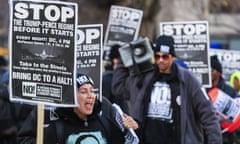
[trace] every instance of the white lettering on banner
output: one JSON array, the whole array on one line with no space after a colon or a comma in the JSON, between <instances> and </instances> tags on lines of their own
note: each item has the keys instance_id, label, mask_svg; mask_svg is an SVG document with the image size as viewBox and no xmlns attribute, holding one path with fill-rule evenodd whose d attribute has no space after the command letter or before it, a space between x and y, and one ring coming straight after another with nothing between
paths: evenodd
<instances>
[{"instance_id":1,"label":"white lettering on banner","mask_svg":"<svg viewBox=\"0 0 240 144\"><path fill-rule=\"evenodd\" d=\"M47 77L47 75L43 78L48 82L50 82L58 84L67 85L73 85L73 81L72 78L68 77L57 76L53 75L51 78L51 76Z\"/></svg>"},{"instance_id":2,"label":"white lettering on banner","mask_svg":"<svg viewBox=\"0 0 240 144\"><path fill-rule=\"evenodd\" d=\"M41 28L29 27L15 26L13 28L14 33L15 32L22 32L35 33L40 33L41 32L40 29Z\"/></svg>"},{"instance_id":3,"label":"white lettering on banner","mask_svg":"<svg viewBox=\"0 0 240 144\"><path fill-rule=\"evenodd\" d=\"M207 73L209 71L208 68L189 68L189 70L190 70L194 73Z\"/></svg>"},{"instance_id":4,"label":"white lettering on banner","mask_svg":"<svg viewBox=\"0 0 240 144\"><path fill-rule=\"evenodd\" d=\"M73 37L74 35L73 31L69 31L56 29L51 29L50 34L56 35L69 36Z\"/></svg>"},{"instance_id":5,"label":"white lettering on banner","mask_svg":"<svg viewBox=\"0 0 240 144\"><path fill-rule=\"evenodd\" d=\"M50 64L50 68L53 69L64 71L68 70L67 69L66 66L61 66L53 64Z\"/></svg>"},{"instance_id":6,"label":"white lettering on banner","mask_svg":"<svg viewBox=\"0 0 240 144\"><path fill-rule=\"evenodd\" d=\"M27 73L17 72L13 72L12 75L12 79L25 80L31 80L32 78L31 77L31 73Z\"/></svg>"},{"instance_id":7,"label":"white lettering on banner","mask_svg":"<svg viewBox=\"0 0 240 144\"><path fill-rule=\"evenodd\" d=\"M110 30L113 32L117 32L121 31L122 33L131 34L131 35L134 34L135 30L131 28L121 27L113 26L109 28L111 29ZM135 25L136 25L136 24L135 23Z\"/></svg>"},{"instance_id":8,"label":"white lettering on banner","mask_svg":"<svg viewBox=\"0 0 240 144\"><path fill-rule=\"evenodd\" d=\"M32 63L29 62L19 61L19 65L21 66L28 67L32 67Z\"/></svg>"},{"instance_id":9,"label":"white lettering on banner","mask_svg":"<svg viewBox=\"0 0 240 144\"><path fill-rule=\"evenodd\" d=\"M41 24L41 22L39 21L28 20L24 20L23 22L24 26L33 27L39 27Z\"/></svg>"},{"instance_id":10,"label":"white lettering on banner","mask_svg":"<svg viewBox=\"0 0 240 144\"><path fill-rule=\"evenodd\" d=\"M41 81L41 74L37 74L33 73L33 81Z\"/></svg>"},{"instance_id":11,"label":"white lettering on banner","mask_svg":"<svg viewBox=\"0 0 240 144\"><path fill-rule=\"evenodd\" d=\"M42 27L47 28L52 28L56 29L57 27L57 23L55 22L43 21L41 25Z\"/></svg>"},{"instance_id":12,"label":"white lettering on banner","mask_svg":"<svg viewBox=\"0 0 240 144\"><path fill-rule=\"evenodd\" d=\"M219 89L218 92L218 96L217 94L216 99L213 103L214 109L215 107L217 111L220 112L221 115L225 117L224 118L231 121L235 121L238 116L240 112L240 105L234 101L231 97Z\"/></svg>"},{"instance_id":13,"label":"white lettering on banner","mask_svg":"<svg viewBox=\"0 0 240 144\"><path fill-rule=\"evenodd\" d=\"M172 25L174 24L170 24L168 25L164 25L163 28L163 34L168 35L199 35L206 31L207 30L206 25L202 24L176 24Z\"/></svg>"},{"instance_id":14,"label":"white lettering on banner","mask_svg":"<svg viewBox=\"0 0 240 144\"><path fill-rule=\"evenodd\" d=\"M59 98L61 97L61 87L59 87L52 85L47 85L43 84L45 85L38 85L37 88L37 93L38 95L49 96Z\"/></svg>"},{"instance_id":15,"label":"white lettering on banner","mask_svg":"<svg viewBox=\"0 0 240 144\"><path fill-rule=\"evenodd\" d=\"M77 44L81 44L85 42L86 44L90 44L93 43L93 40L98 39L100 36L100 31L97 29L86 29L86 30L85 32L81 30L78 29L77 32Z\"/></svg>"},{"instance_id":16,"label":"white lettering on banner","mask_svg":"<svg viewBox=\"0 0 240 144\"><path fill-rule=\"evenodd\" d=\"M73 31L74 29L74 25L72 24L58 23L58 29L70 30Z\"/></svg>"},{"instance_id":17,"label":"white lettering on banner","mask_svg":"<svg viewBox=\"0 0 240 144\"><path fill-rule=\"evenodd\" d=\"M231 62L235 62L240 61L240 56L237 52L236 54L234 53L219 53L221 52L217 53L216 51L216 54L218 57L220 61Z\"/></svg>"},{"instance_id":18,"label":"white lettering on banner","mask_svg":"<svg viewBox=\"0 0 240 144\"><path fill-rule=\"evenodd\" d=\"M82 50L85 51L95 50L99 50L100 48L100 44L92 44L88 45L82 45Z\"/></svg>"},{"instance_id":19,"label":"white lettering on banner","mask_svg":"<svg viewBox=\"0 0 240 144\"><path fill-rule=\"evenodd\" d=\"M61 87L52 85L36 83L23 81L22 84L22 94L23 96L32 97L36 97L40 95L44 96L60 98L61 96Z\"/></svg>"},{"instance_id":20,"label":"white lettering on banner","mask_svg":"<svg viewBox=\"0 0 240 144\"><path fill-rule=\"evenodd\" d=\"M100 55L99 51L87 51L83 52L79 52L79 56L83 57L90 56L96 56Z\"/></svg>"},{"instance_id":21,"label":"white lettering on banner","mask_svg":"<svg viewBox=\"0 0 240 144\"><path fill-rule=\"evenodd\" d=\"M16 35L16 39L29 40L32 38L29 36Z\"/></svg>"},{"instance_id":22,"label":"white lettering on banner","mask_svg":"<svg viewBox=\"0 0 240 144\"><path fill-rule=\"evenodd\" d=\"M17 18L21 19L25 19L29 18L31 11L33 14L32 19L36 20L40 20L40 16L43 11L44 13L44 15L47 20L52 21L56 21L61 20L61 22L66 22L68 18L73 18L74 14L74 10L72 8L68 7L61 6L60 9L58 6L54 5L49 5L45 7L45 5L41 4L37 4L29 3L31 4L20 2L16 4L14 8L17 11L13 13Z\"/></svg>"},{"instance_id":23,"label":"white lettering on banner","mask_svg":"<svg viewBox=\"0 0 240 144\"><path fill-rule=\"evenodd\" d=\"M116 26L123 25L124 25L125 30L126 29L130 28L135 29L136 29L136 28L138 25L138 21L131 21L127 20L127 21L123 19L115 19L111 20L111 22L112 26L111 24L111 30L115 30L116 32L116 28L114 29L112 29L113 25L118 25ZM122 30L123 28L124 27L118 27Z\"/></svg>"},{"instance_id":24,"label":"white lettering on banner","mask_svg":"<svg viewBox=\"0 0 240 144\"><path fill-rule=\"evenodd\" d=\"M127 10L119 9L112 9L112 13L111 14L113 15L110 15L114 18L128 20L133 21L135 20L139 20L140 16L140 14L136 12Z\"/></svg>"},{"instance_id":25,"label":"white lettering on banner","mask_svg":"<svg viewBox=\"0 0 240 144\"><path fill-rule=\"evenodd\" d=\"M68 85L72 85L72 78L65 77L57 76L57 83L59 84Z\"/></svg>"}]
</instances>

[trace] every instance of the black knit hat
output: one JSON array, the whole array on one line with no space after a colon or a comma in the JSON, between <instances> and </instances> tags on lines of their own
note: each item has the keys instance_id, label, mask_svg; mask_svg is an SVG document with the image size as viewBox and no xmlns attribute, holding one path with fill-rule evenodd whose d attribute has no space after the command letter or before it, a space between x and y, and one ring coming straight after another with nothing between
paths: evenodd
<instances>
[{"instance_id":1,"label":"black knit hat","mask_svg":"<svg viewBox=\"0 0 240 144\"><path fill-rule=\"evenodd\" d=\"M211 68L216 70L221 73L222 73L222 66L218 59L217 55L213 55L212 57L211 55Z\"/></svg>"},{"instance_id":2,"label":"black knit hat","mask_svg":"<svg viewBox=\"0 0 240 144\"><path fill-rule=\"evenodd\" d=\"M120 54L119 51L120 45L119 44L115 44L111 46L111 48L110 52L109 57L111 60L115 58L120 58Z\"/></svg>"},{"instance_id":3,"label":"black knit hat","mask_svg":"<svg viewBox=\"0 0 240 144\"><path fill-rule=\"evenodd\" d=\"M77 80L77 88L78 88L84 84L88 83L94 86L94 81L92 80L93 79L88 76L84 74L78 74L77 77L76 82Z\"/></svg>"},{"instance_id":4,"label":"black knit hat","mask_svg":"<svg viewBox=\"0 0 240 144\"><path fill-rule=\"evenodd\" d=\"M161 52L173 55L174 56L176 56L174 48L174 40L172 36L163 35L159 36L156 40L156 46L154 48L154 52Z\"/></svg>"}]
</instances>

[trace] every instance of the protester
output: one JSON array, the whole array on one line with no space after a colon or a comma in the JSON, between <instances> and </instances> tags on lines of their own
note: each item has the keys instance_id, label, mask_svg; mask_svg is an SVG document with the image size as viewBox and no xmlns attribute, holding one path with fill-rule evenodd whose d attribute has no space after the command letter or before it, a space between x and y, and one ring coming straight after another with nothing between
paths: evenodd
<instances>
[{"instance_id":1,"label":"protester","mask_svg":"<svg viewBox=\"0 0 240 144\"><path fill-rule=\"evenodd\" d=\"M0 110L1 108L0 115L0 143L3 144L15 144L16 142L17 127L14 118L14 113L12 112L13 108L13 106L9 99L8 87L9 79L9 73L7 70L3 75L0 81Z\"/></svg>"},{"instance_id":2,"label":"protester","mask_svg":"<svg viewBox=\"0 0 240 144\"><path fill-rule=\"evenodd\" d=\"M211 74L212 80L212 88L215 87L219 88L220 89L226 93L233 98L236 98L238 96L236 92L236 90L234 90L231 86L227 84L225 80L222 76L222 66L217 57L217 55L213 55L212 57L211 55L211 66L212 70Z\"/></svg>"},{"instance_id":3,"label":"protester","mask_svg":"<svg viewBox=\"0 0 240 144\"><path fill-rule=\"evenodd\" d=\"M3 75L6 71L7 73L7 68L8 64L7 60L2 56L0 56L0 78L1 80Z\"/></svg>"},{"instance_id":4,"label":"protester","mask_svg":"<svg viewBox=\"0 0 240 144\"><path fill-rule=\"evenodd\" d=\"M234 88L238 93L239 96L240 94L240 71L238 71L234 72L232 75L231 73L230 80L230 86Z\"/></svg>"},{"instance_id":5,"label":"protester","mask_svg":"<svg viewBox=\"0 0 240 144\"><path fill-rule=\"evenodd\" d=\"M17 131L21 128L23 123L29 114L32 110L33 109L33 105L23 104L24 103L14 102L10 101L9 92L9 71L6 70L6 71L2 76L0 83L0 110L1 108L0 117L0 123L1 121L0 128L1 134L0 143L3 144L16 144L17 142Z\"/></svg>"},{"instance_id":6,"label":"protester","mask_svg":"<svg viewBox=\"0 0 240 144\"><path fill-rule=\"evenodd\" d=\"M2 85L3 83L7 88L9 84L9 71L6 70L2 75L0 83L1 81Z\"/></svg>"},{"instance_id":7,"label":"protester","mask_svg":"<svg viewBox=\"0 0 240 144\"><path fill-rule=\"evenodd\" d=\"M232 98L237 98L238 96L237 92L231 86L227 84L225 80L222 76L222 66L218 59L217 55L213 55L210 60L211 64L212 71L211 72L212 83L212 87L207 89L207 93L208 92L213 88L218 88L224 92ZM223 144L233 144L236 140L235 133L232 133L226 132L224 133L223 134Z\"/></svg>"},{"instance_id":8,"label":"protester","mask_svg":"<svg viewBox=\"0 0 240 144\"><path fill-rule=\"evenodd\" d=\"M25 104L17 102L14 102L10 101L9 92L9 71L6 70L6 71L2 76L0 83L0 110L1 108L0 117L0 123L1 121L0 128L0 143L3 144L16 144L17 142L17 134L18 130L22 127L22 124L25 120L31 111L32 111L33 107L32 105Z\"/></svg>"},{"instance_id":9,"label":"protester","mask_svg":"<svg viewBox=\"0 0 240 144\"><path fill-rule=\"evenodd\" d=\"M111 101L111 103L115 103L118 104L125 113L128 113L129 109L128 105L128 101L126 100L121 99L114 97L112 93L112 89L110 88L112 83L113 71L116 67L120 59L120 55L118 49L119 51L120 46L119 44L115 44L111 46L109 57L110 59L110 64L107 64L103 73L102 78L102 93L107 99Z\"/></svg>"},{"instance_id":10,"label":"protester","mask_svg":"<svg viewBox=\"0 0 240 144\"><path fill-rule=\"evenodd\" d=\"M103 98L103 102L101 104L94 91L94 84L91 78L86 75L80 74L77 76L78 98L79 107L70 108L57 108L56 113L60 119L53 121L48 121L44 123L48 126L44 128L44 144L66 144L72 144L79 143L88 144L92 143L107 144L124 144L124 137L120 130L114 123L111 118L111 104L109 105ZM34 111L26 122L25 120L25 124L19 132L19 143L22 144L31 143L35 143L36 139L36 113L34 117ZM127 115L128 121L125 120L124 126L129 126L126 128L138 128L137 124L133 119L129 119Z\"/></svg>"},{"instance_id":11,"label":"protester","mask_svg":"<svg viewBox=\"0 0 240 144\"><path fill-rule=\"evenodd\" d=\"M236 90L238 94L238 98L237 98L234 100L240 104L240 71L235 71L235 72L231 74L230 78L230 82L229 82L231 87L232 87ZM240 130L239 129L235 131L235 135L233 135L237 138L234 140L236 144L240 143L240 139L239 138L240 134Z\"/></svg>"},{"instance_id":12,"label":"protester","mask_svg":"<svg viewBox=\"0 0 240 144\"><path fill-rule=\"evenodd\" d=\"M129 98L131 107L130 114L135 120L139 122L139 125L142 130L142 138L140 135L141 143L148 144L204 144L203 134L207 133L207 144L221 144L222 142L221 132L219 122L215 112L208 98L204 93L200 84L196 78L186 69L179 66L173 62L175 57L174 42L173 37L163 35L158 37L156 41L156 45L154 48L154 58L155 60L154 69L145 72L140 75L132 75L124 65L120 63L114 72L112 88L115 96ZM143 84L139 84L140 81Z\"/></svg>"}]
</instances>

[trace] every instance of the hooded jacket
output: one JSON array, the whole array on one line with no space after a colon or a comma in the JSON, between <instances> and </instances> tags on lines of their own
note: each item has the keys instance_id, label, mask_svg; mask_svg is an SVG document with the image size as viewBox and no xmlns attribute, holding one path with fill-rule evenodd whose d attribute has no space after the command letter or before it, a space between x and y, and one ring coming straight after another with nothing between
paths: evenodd
<instances>
[{"instance_id":1,"label":"hooded jacket","mask_svg":"<svg viewBox=\"0 0 240 144\"><path fill-rule=\"evenodd\" d=\"M240 83L240 71L237 71L233 73L230 77L230 86L233 87L234 87L234 79L237 78ZM238 92L239 96L240 94L240 89Z\"/></svg>"},{"instance_id":2,"label":"hooded jacket","mask_svg":"<svg viewBox=\"0 0 240 144\"><path fill-rule=\"evenodd\" d=\"M57 120L51 120L49 113L49 111L45 111L44 134L44 144L74 144L77 142L93 143L106 144L123 144L123 135L120 131L115 125L111 119L111 112L109 103L106 103L105 98L101 108L100 102L97 102L95 106L94 105L94 110L93 114L89 116L87 122L81 119L74 113L72 108L63 108L57 109L55 114L57 114L58 118ZM20 129L19 134L18 140L19 144L36 144L36 124L37 119L36 115L36 111L32 111L22 128Z\"/></svg>"},{"instance_id":3,"label":"hooded jacket","mask_svg":"<svg viewBox=\"0 0 240 144\"><path fill-rule=\"evenodd\" d=\"M16 136L17 126L15 122L13 108L13 104L10 102L9 97L8 88L2 84L0 84L0 110L1 108L0 115L0 143L3 144L11 144L16 143Z\"/></svg>"},{"instance_id":4,"label":"hooded jacket","mask_svg":"<svg viewBox=\"0 0 240 144\"><path fill-rule=\"evenodd\" d=\"M189 71L178 66L177 67L177 76L180 82L181 110L180 108L181 113L180 120L181 118L181 123L180 127L181 131L181 144L204 144L203 136L204 132L207 134L207 144L221 144L222 142L220 126L217 117L209 100L202 90L200 83L197 80ZM145 118L144 115L144 107L148 102L145 96L149 86L154 76L154 72L156 69L151 70L140 75L130 75L127 68L125 68L123 64L119 64L117 68L114 73L112 87L114 95L123 98L130 99L130 103L131 107L130 111L130 115L139 122L144 131L144 122Z\"/></svg>"}]
</instances>

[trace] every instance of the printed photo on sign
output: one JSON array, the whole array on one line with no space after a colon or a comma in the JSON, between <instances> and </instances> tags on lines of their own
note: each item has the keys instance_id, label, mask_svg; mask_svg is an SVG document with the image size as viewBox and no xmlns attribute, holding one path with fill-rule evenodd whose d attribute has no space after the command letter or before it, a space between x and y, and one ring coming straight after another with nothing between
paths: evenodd
<instances>
[{"instance_id":1,"label":"printed photo on sign","mask_svg":"<svg viewBox=\"0 0 240 144\"><path fill-rule=\"evenodd\" d=\"M9 39L10 53L10 96L11 100L35 103L45 103L46 105L71 107L77 105L75 80L76 68L76 56L75 49L76 45L77 13L78 9L77 4L57 1L34 1L23 0L19 1L10 1L10 29L9 33L10 37Z\"/></svg>"}]
</instances>

